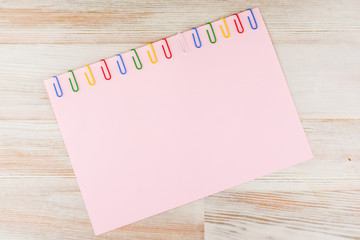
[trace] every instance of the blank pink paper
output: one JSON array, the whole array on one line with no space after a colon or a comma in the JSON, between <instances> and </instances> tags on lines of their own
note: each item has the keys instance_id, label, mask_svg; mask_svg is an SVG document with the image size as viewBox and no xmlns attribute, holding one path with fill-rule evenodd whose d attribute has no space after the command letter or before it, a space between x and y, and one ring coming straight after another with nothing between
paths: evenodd
<instances>
[{"instance_id":1,"label":"blank pink paper","mask_svg":"<svg viewBox=\"0 0 360 240\"><path fill-rule=\"evenodd\" d=\"M119 55L106 59L111 75L110 81L104 78L101 67L108 73L102 61L90 65L95 81L92 87L85 78L85 71L92 83L92 79L87 67L73 70L80 90L74 93L70 84L69 77L77 90L71 72L57 76L64 96L58 97L55 92L53 82L59 92L55 78L45 79L45 85L86 205L95 233L100 234L179 206L312 158L312 154L266 27L258 9L252 9L258 26L254 31L250 26L248 15L254 27L256 26L249 10L238 14L244 28L243 34L238 32L234 23L235 18L241 30L236 16L226 17L226 21L230 32L230 38L225 38L220 28L221 25L228 36L223 20L212 22L217 42L210 43L206 30L213 36L209 24L197 28L202 45L199 49L194 45L193 33L198 46L198 39L194 29L183 33L187 49L179 47L178 40L183 44L179 35L167 38L172 57L167 60L162 48L170 55L164 40L153 43L158 62L152 65L147 50L155 60L150 45L136 49L142 64L142 70L136 69L132 56L138 61L133 51L121 54L127 71L124 75L120 73L117 62L124 71Z\"/></svg>"}]
</instances>

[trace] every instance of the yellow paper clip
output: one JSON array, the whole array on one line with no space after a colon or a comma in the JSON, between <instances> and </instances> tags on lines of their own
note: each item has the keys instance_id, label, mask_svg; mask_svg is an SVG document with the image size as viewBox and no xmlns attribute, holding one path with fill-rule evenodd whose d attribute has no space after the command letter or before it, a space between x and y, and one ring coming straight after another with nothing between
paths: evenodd
<instances>
[{"instance_id":1,"label":"yellow paper clip","mask_svg":"<svg viewBox=\"0 0 360 240\"><path fill-rule=\"evenodd\" d=\"M149 45L150 45L155 58L155 61L153 61L151 56L149 50L147 50L148 55L150 59L150 60L153 64L157 63L157 58L152 44L150 43L146 44Z\"/></svg>"},{"instance_id":2,"label":"yellow paper clip","mask_svg":"<svg viewBox=\"0 0 360 240\"><path fill-rule=\"evenodd\" d=\"M89 66L87 65L85 65L88 69L91 75L93 82L94 83L90 83L89 79L86 72L85 71L85 75L89 84L89 85L93 86L95 84L95 80L93 76L92 72Z\"/></svg>"},{"instance_id":3,"label":"yellow paper clip","mask_svg":"<svg viewBox=\"0 0 360 240\"><path fill-rule=\"evenodd\" d=\"M225 26L227 30L228 36L226 36L223 29L221 25L220 26L222 32L225 38L229 38L230 37L230 33L226 22L225 18L221 18L224 22Z\"/></svg>"}]
</instances>

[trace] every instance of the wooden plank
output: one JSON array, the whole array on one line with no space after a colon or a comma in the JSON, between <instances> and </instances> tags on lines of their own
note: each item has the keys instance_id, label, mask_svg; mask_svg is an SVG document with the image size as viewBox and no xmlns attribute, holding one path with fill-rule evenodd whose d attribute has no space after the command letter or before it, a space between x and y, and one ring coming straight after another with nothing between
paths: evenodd
<instances>
[{"instance_id":1,"label":"wooden plank","mask_svg":"<svg viewBox=\"0 0 360 240\"><path fill-rule=\"evenodd\" d=\"M251 239L255 240L260 239L292 240L309 239L335 240L346 239L360 239L360 199L359 182L352 190L337 189L333 191L324 189L316 192L311 190L303 191L299 191L295 188L288 191L268 191L265 189L260 192L256 192L243 190L239 187L235 190L222 192L213 196L206 198L205 233L205 239L221 239L234 240ZM247 184L243 184L245 189Z\"/></svg>"},{"instance_id":2,"label":"wooden plank","mask_svg":"<svg viewBox=\"0 0 360 240\"><path fill-rule=\"evenodd\" d=\"M131 240L146 239L203 239L203 200L197 201L135 223L99 236L95 237L80 193L75 178L55 177L20 177L22 178L1 179L0 208L1 217L0 220L0 239L127 239Z\"/></svg>"},{"instance_id":3,"label":"wooden plank","mask_svg":"<svg viewBox=\"0 0 360 240\"><path fill-rule=\"evenodd\" d=\"M359 39L355 37L359 31L360 20L359 16L360 8L357 0L348 0L340 2L336 0L322 1L311 1L291 2L291 6L287 0L269 1L260 1L253 3L233 0L229 1L221 1L211 0L204 2L200 0L185 3L179 0L173 1L134 1L130 3L125 1L81 1L77 4L70 4L66 1L56 1L52 4L43 3L39 1L6 1L0 5L0 28L2 33L0 37L0 43L109 43L140 43L144 44L206 23L237 12L243 11L248 8L259 7L275 41L279 40L283 43L292 43L294 39L298 41L310 43L319 43L328 42L359 43Z\"/></svg>"}]
</instances>

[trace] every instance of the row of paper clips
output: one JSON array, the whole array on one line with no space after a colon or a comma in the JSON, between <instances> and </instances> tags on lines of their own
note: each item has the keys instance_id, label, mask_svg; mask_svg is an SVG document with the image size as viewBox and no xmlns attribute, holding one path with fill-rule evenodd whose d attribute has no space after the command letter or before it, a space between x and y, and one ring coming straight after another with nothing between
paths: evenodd
<instances>
[{"instance_id":1,"label":"row of paper clips","mask_svg":"<svg viewBox=\"0 0 360 240\"><path fill-rule=\"evenodd\" d=\"M197 36L197 41L196 41L194 33L192 33L194 44L196 48L201 48L202 44L198 32L196 28L192 28L195 32ZM73 71L71 69L67 72L71 72L76 86L75 88L70 77L69 80L71 87L74 92L79 92L79 87L76 78ZM168 50L168 53L167 53L163 44L162 47L164 54L167 59L172 59L172 53L166 38L161 39L164 40ZM211 23L206 23L210 26L212 33L213 37L211 39L210 35L209 30L206 30L210 43L215 44L217 40L213 27ZM118 60L117 63L120 73L123 75L127 73L127 70L122 57L120 54L116 54L120 59L122 64L122 68L121 68ZM138 63L137 63L133 55L132 59L135 65L136 69L141 70L142 68L142 64L137 52L135 49L131 49L137 57ZM106 80L111 80L111 74L107 64L105 60L101 59L104 63L108 74L105 74L104 68L101 65L101 69ZM57 76L53 76L56 80L59 87L59 93L57 89L54 82L53 84L56 95L60 97L64 96ZM92 86L95 84L95 80L91 70L89 66L85 65L88 69L92 79L90 82L88 75L85 71L85 76L90 86ZM152 44L149 42L151 49L154 56L154 60L151 56L149 50L147 50L148 55L151 62L153 64L157 63L157 58ZM254 30L258 28L258 26L254 15L251 9L248 9L251 13L254 22L254 26L249 16L247 17L251 27ZM222 33L225 38L230 38L230 32L228 28L226 20L223 18L220 19L223 20L227 33L226 35L222 26L220 26ZM179 47L183 53L187 53L187 47L183 36L180 32L179 35L183 42L184 48L181 45L179 39L178 41ZM234 14L239 22L241 28L240 30L235 18L234 21L237 30L240 34L244 32L244 29L239 17L238 14Z\"/></svg>"}]
</instances>

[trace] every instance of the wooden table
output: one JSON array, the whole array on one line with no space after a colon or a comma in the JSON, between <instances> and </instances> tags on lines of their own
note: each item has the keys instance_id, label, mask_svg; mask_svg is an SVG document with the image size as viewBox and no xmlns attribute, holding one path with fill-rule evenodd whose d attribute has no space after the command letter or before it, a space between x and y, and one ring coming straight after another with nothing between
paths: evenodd
<instances>
[{"instance_id":1,"label":"wooden table","mask_svg":"<svg viewBox=\"0 0 360 240\"><path fill-rule=\"evenodd\" d=\"M282 239L286 240L311 239L360 239L360 4L359 0L295 1L274 0L242 1L199 1L80 1L76 4L66 1L2 1L0 8L0 239L207 239ZM314 153L314 159L236 187L198 201L97 237L93 233L85 207L43 84L44 79L82 66L188 29L252 7L259 7L268 27L307 135Z\"/></svg>"}]
</instances>

